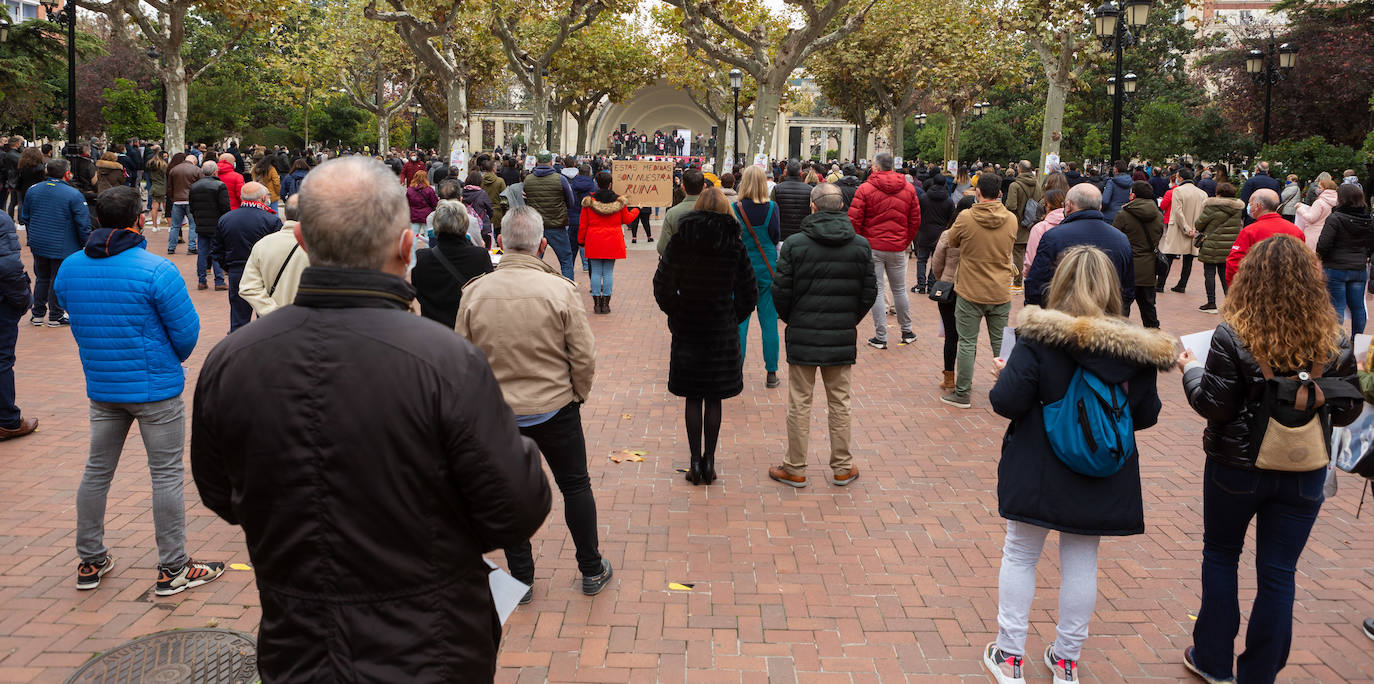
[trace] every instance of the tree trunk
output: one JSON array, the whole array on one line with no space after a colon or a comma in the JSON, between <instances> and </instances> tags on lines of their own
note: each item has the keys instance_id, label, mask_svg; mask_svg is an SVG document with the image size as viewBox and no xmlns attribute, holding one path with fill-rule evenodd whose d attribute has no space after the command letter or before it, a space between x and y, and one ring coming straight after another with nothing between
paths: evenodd
<instances>
[{"instance_id":1,"label":"tree trunk","mask_svg":"<svg viewBox=\"0 0 1374 684\"><path fill-rule=\"evenodd\" d=\"M726 150L724 145L724 141L720 138L718 133L714 166L717 174L725 172L725 161L728 159ZM727 130L727 121L723 119L714 119L713 122L718 132ZM709 141L709 132L704 140ZM703 143L703 145L709 147L708 143Z\"/></svg>"},{"instance_id":2,"label":"tree trunk","mask_svg":"<svg viewBox=\"0 0 1374 684\"><path fill-rule=\"evenodd\" d=\"M856 153L855 164L860 160L867 159L869 152L867 144L868 137L872 130L872 126L866 117L857 124L856 137Z\"/></svg>"},{"instance_id":3,"label":"tree trunk","mask_svg":"<svg viewBox=\"0 0 1374 684\"><path fill-rule=\"evenodd\" d=\"M457 147L461 151L467 152L468 132L467 78L455 72L446 82L447 90L447 123L446 128L448 147L443 150L444 155L451 155L453 147Z\"/></svg>"},{"instance_id":4,"label":"tree trunk","mask_svg":"<svg viewBox=\"0 0 1374 684\"><path fill-rule=\"evenodd\" d=\"M1044 169L1047 155L1052 154L1060 154L1061 134L1065 111L1066 100L1069 88L1068 84L1049 80L1044 112L1040 147L1039 168Z\"/></svg>"},{"instance_id":5,"label":"tree trunk","mask_svg":"<svg viewBox=\"0 0 1374 684\"><path fill-rule=\"evenodd\" d=\"M945 133L944 160L958 160L959 140L960 127L959 118L960 112L951 107L946 109L947 119Z\"/></svg>"},{"instance_id":6,"label":"tree trunk","mask_svg":"<svg viewBox=\"0 0 1374 684\"><path fill-rule=\"evenodd\" d=\"M577 131L576 154L590 154L586 148L588 135L587 126L595 110L594 106L585 111L581 116L575 114L574 117L577 124Z\"/></svg>"},{"instance_id":7,"label":"tree trunk","mask_svg":"<svg viewBox=\"0 0 1374 684\"><path fill-rule=\"evenodd\" d=\"M754 116L750 130L750 148L753 155L764 154L771 158L773 149L773 141L777 124L783 83L773 84L760 84L754 106ZM745 161L752 164L752 158Z\"/></svg>"},{"instance_id":8,"label":"tree trunk","mask_svg":"<svg viewBox=\"0 0 1374 684\"><path fill-rule=\"evenodd\" d=\"M167 59L167 67L162 74L164 81L167 106L164 128L164 148L171 154L185 150L185 137L188 103L188 85L184 64L179 54L168 54Z\"/></svg>"},{"instance_id":9,"label":"tree trunk","mask_svg":"<svg viewBox=\"0 0 1374 684\"><path fill-rule=\"evenodd\" d=\"M389 149L390 137L390 115L385 112L385 107L382 111L375 113L377 125L378 145L378 150L385 150Z\"/></svg>"},{"instance_id":10,"label":"tree trunk","mask_svg":"<svg viewBox=\"0 0 1374 684\"><path fill-rule=\"evenodd\" d=\"M564 109L556 104L551 109L550 115L553 121L552 134L552 142L549 143L549 148L554 154L566 156L566 152L562 143L563 135Z\"/></svg>"},{"instance_id":11,"label":"tree trunk","mask_svg":"<svg viewBox=\"0 0 1374 684\"><path fill-rule=\"evenodd\" d=\"M549 114L549 104L544 89L537 76L533 79L535 84L530 93L531 124L527 127L526 136L526 143L531 153L535 153L547 147L546 136L546 124Z\"/></svg>"}]
</instances>

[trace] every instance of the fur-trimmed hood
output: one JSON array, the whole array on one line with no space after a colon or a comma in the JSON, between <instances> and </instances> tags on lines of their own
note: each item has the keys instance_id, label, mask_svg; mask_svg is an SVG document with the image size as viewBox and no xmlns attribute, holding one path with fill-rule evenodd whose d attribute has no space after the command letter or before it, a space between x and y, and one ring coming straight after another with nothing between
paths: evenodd
<instances>
[{"instance_id":1,"label":"fur-trimmed hood","mask_svg":"<svg viewBox=\"0 0 1374 684\"><path fill-rule=\"evenodd\" d=\"M96 160L95 165L101 169L124 169L123 165L116 161L100 159L101 160Z\"/></svg>"},{"instance_id":2,"label":"fur-trimmed hood","mask_svg":"<svg viewBox=\"0 0 1374 684\"><path fill-rule=\"evenodd\" d=\"M1102 316L1076 317L1060 311L1027 305L1018 313L1017 338L1061 349L1085 364L1097 366L1101 363L1089 363L1095 359L1100 361L1121 360L1138 366L1147 365L1162 370L1173 368L1177 358L1176 344L1173 337L1157 329L1144 328L1123 318ZM1095 366L1092 370L1105 380L1110 379Z\"/></svg>"},{"instance_id":3,"label":"fur-trimmed hood","mask_svg":"<svg viewBox=\"0 0 1374 684\"><path fill-rule=\"evenodd\" d=\"M589 195L583 198L581 202L581 206L590 208L595 212L602 215L613 215L619 212L628 205L624 197L617 197L611 202L604 201L604 196L599 199L596 195L602 195L599 191L593 195Z\"/></svg>"}]
</instances>

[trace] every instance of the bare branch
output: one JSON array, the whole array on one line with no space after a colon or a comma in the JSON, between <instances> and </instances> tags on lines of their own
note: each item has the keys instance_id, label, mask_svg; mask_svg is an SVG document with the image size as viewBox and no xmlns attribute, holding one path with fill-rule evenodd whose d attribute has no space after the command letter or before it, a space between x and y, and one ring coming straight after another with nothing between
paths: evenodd
<instances>
[{"instance_id":1,"label":"bare branch","mask_svg":"<svg viewBox=\"0 0 1374 684\"><path fill-rule=\"evenodd\" d=\"M803 44L799 60L803 61L812 54L829 48L859 28L877 0L864 0L865 4L843 24L830 33ZM841 9L844 4L838 0L832 0L830 8L834 8L831 17L827 17L824 23L810 25L806 28L819 32L828 25L830 18ZM792 34L800 39L802 33L809 33L813 31L804 31Z\"/></svg>"},{"instance_id":2,"label":"bare branch","mask_svg":"<svg viewBox=\"0 0 1374 684\"><path fill-rule=\"evenodd\" d=\"M187 78L188 83L194 82L198 78L206 71L219 62L227 52L231 50L247 31L247 27L243 27L203 65Z\"/></svg>"}]
</instances>

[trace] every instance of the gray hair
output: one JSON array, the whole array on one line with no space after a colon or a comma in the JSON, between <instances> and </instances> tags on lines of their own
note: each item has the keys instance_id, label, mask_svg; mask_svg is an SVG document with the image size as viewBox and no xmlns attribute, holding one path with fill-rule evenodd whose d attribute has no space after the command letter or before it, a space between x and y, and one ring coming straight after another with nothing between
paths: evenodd
<instances>
[{"instance_id":1,"label":"gray hair","mask_svg":"<svg viewBox=\"0 0 1374 684\"><path fill-rule=\"evenodd\" d=\"M874 159L874 164L882 171L892 171L894 167L894 158L892 154L888 152L879 152Z\"/></svg>"},{"instance_id":2,"label":"gray hair","mask_svg":"<svg viewBox=\"0 0 1374 684\"><path fill-rule=\"evenodd\" d=\"M212 161L206 161L201 166L201 171L205 176L216 177L218 174L218 167L216 162Z\"/></svg>"},{"instance_id":3,"label":"gray hair","mask_svg":"<svg viewBox=\"0 0 1374 684\"><path fill-rule=\"evenodd\" d=\"M514 252L528 254L534 254L539 248L540 242L543 238L543 218L536 210L528 206L522 206L511 210L503 216L501 236L503 249L507 252Z\"/></svg>"},{"instance_id":4,"label":"gray hair","mask_svg":"<svg viewBox=\"0 0 1374 684\"><path fill-rule=\"evenodd\" d=\"M440 200L432 215L432 225L436 234L444 234L463 235L467 233L469 220L466 206L460 200L450 199Z\"/></svg>"},{"instance_id":5,"label":"gray hair","mask_svg":"<svg viewBox=\"0 0 1374 684\"><path fill-rule=\"evenodd\" d=\"M810 201L818 211L840 211L844 209L843 197L838 187L831 183L819 183L812 190L810 194ZM889 154L889 168L890 170L891 158Z\"/></svg>"},{"instance_id":6,"label":"gray hair","mask_svg":"<svg viewBox=\"0 0 1374 684\"><path fill-rule=\"evenodd\" d=\"M269 192L265 185L255 182L249 182L242 187L241 192L241 199L252 201L265 201L269 196Z\"/></svg>"},{"instance_id":7,"label":"gray hair","mask_svg":"<svg viewBox=\"0 0 1374 684\"><path fill-rule=\"evenodd\" d=\"M1076 211L1087 210L1101 210L1102 196L1101 191L1094 185L1090 183L1081 183L1070 187L1065 199L1066 203L1072 205Z\"/></svg>"},{"instance_id":8,"label":"gray hair","mask_svg":"<svg viewBox=\"0 0 1374 684\"><path fill-rule=\"evenodd\" d=\"M299 217L299 193L290 196L283 204L283 211L282 215L285 220L293 221L297 221Z\"/></svg>"},{"instance_id":9,"label":"gray hair","mask_svg":"<svg viewBox=\"0 0 1374 684\"><path fill-rule=\"evenodd\" d=\"M394 174L385 164L365 157L348 157L327 161L314 168L302 182L299 192L300 228L313 265L356 269L381 270L387 261L389 249L403 231L408 229L409 209L404 189L396 182Z\"/></svg>"},{"instance_id":10,"label":"gray hair","mask_svg":"<svg viewBox=\"0 0 1374 684\"><path fill-rule=\"evenodd\" d=\"M1261 213L1271 213L1277 211L1280 203L1279 195L1271 189L1258 189L1252 194L1249 201L1249 208L1259 207L1263 212L1250 211L1250 216L1255 217Z\"/></svg>"}]
</instances>

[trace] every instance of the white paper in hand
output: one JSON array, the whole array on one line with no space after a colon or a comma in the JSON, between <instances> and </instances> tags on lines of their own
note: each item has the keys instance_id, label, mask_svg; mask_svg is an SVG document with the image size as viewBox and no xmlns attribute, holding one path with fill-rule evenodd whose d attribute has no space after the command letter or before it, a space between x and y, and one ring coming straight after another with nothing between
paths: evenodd
<instances>
[{"instance_id":1,"label":"white paper in hand","mask_svg":"<svg viewBox=\"0 0 1374 684\"><path fill-rule=\"evenodd\" d=\"M1353 350L1355 358L1362 365L1368 354L1371 346L1371 340L1374 340L1374 335L1362 334L1356 334L1354 340Z\"/></svg>"},{"instance_id":2,"label":"white paper in hand","mask_svg":"<svg viewBox=\"0 0 1374 684\"><path fill-rule=\"evenodd\" d=\"M999 353L999 358L1005 361L1009 358L1012 351L1015 345L1015 329L1012 327L1004 327L1001 345Z\"/></svg>"},{"instance_id":3,"label":"white paper in hand","mask_svg":"<svg viewBox=\"0 0 1374 684\"><path fill-rule=\"evenodd\" d=\"M1180 340L1183 346L1188 350L1192 352L1198 361L1205 364L1210 348L1210 343L1215 330L1208 330L1187 335L1182 336Z\"/></svg>"},{"instance_id":4,"label":"white paper in hand","mask_svg":"<svg viewBox=\"0 0 1374 684\"><path fill-rule=\"evenodd\" d=\"M489 574L489 585L501 624L504 625L530 587L514 578L489 560L484 558L484 562L493 569Z\"/></svg>"}]
</instances>

